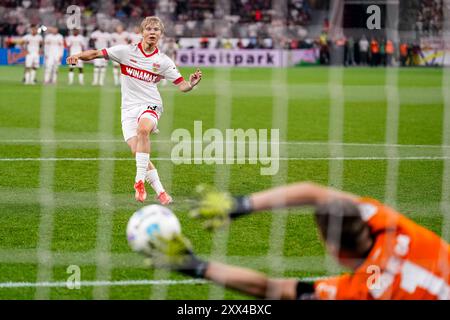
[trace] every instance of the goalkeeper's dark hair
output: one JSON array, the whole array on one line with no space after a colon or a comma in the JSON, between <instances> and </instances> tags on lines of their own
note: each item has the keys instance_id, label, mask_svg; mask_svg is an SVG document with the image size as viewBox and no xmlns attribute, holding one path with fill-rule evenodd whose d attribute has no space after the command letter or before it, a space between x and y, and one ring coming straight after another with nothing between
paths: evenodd
<instances>
[{"instance_id":1,"label":"goalkeeper's dark hair","mask_svg":"<svg viewBox=\"0 0 450 320\"><path fill-rule=\"evenodd\" d=\"M323 238L328 244L332 244L345 251L350 252L358 256L365 257L368 253L368 244L372 242L372 237L369 226L362 218L358 206L353 202L349 200L337 199L333 199L322 203L317 206L315 212L315 219Z\"/></svg>"}]
</instances>

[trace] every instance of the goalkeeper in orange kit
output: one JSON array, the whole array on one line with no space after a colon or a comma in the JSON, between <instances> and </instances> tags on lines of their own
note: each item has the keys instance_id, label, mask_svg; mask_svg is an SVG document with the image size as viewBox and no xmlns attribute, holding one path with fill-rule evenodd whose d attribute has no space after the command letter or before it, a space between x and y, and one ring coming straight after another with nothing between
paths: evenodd
<instances>
[{"instance_id":1,"label":"goalkeeper in orange kit","mask_svg":"<svg viewBox=\"0 0 450 320\"><path fill-rule=\"evenodd\" d=\"M154 261L166 261L156 266L170 268L191 276L208 279L216 283L260 298L283 299L450 299L449 271L450 259L449 245L437 235L410 220L393 209L373 199L361 197L311 183L299 183L267 190L242 197L232 197L229 193L204 189L193 215L205 219L209 228L217 228L233 219L259 211L296 206L312 206L315 210L315 219L328 252L337 259L340 264L351 269L351 273L310 282L305 282L294 279L272 279L256 271L215 262L204 261L194 254L188 242L182 237L169 241L161 240L160 245L155 247Z\"/></svg>"}]
</instances>

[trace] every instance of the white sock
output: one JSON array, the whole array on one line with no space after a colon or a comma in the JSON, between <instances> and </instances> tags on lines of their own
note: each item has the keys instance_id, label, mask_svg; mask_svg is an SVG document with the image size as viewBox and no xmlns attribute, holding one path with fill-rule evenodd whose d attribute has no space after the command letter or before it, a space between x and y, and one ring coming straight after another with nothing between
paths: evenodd
<instances>
[{"instance_id":1,"label":"white sock","mask_svg":"<svg viewBox=\"0 0 450 320\"><path fill-rule=\"evenodd\" d=\"M68 81L70 85L73 84L74 77L74 73L73 71L69 71L68 76Z\"/></svg>"},{"instance_id":2,"label":"white sock","mask_svg":"<svg viewBox=\"0 0 450 320\"><path fill-rule=\"evenodd\" d=\"M94 67L93 78L93 85L97 85L98 84L99 72L100 71L98 67Z\"/></svg>"},{"instance_id":3,"label":"white sock","mask_svg":"<svg viewBox=\"0 0 450 320\"><path fill-rule=\"evenodd\" d=\"M119 69L115 67L113 69L114 81L115 85L119 85L120 84L119 75Z\"/></svg>"},{"instance_id":4,"label":"white sock","mask_svg":"<svg viewBox=\"0 0 450 320\"><path fill-rule=\"evenodd\" d=\"M55 65L52 70L52 83L56 83L57 81L57 73L58 69Z\"/></svg>"},{"instance_id":5,"label":"white sock","mask_svg":"<svg viewBox=\"0 0 450 320\"><path fill-rule=\"evenodd\" d=\"M106 68L105 67L101 67L103 68L100 68L100 77L99 83L102 87L104 84L105 76L106 72Z\"/></svg>"},{"instance_id":6,"label":"white sock","mask_svg":"<svg viewBox=\"0 0 450 320\"><path fill-rule=\"evenodd\" d=\"M49 83L50 82L51 72L52 71L50 66L48 66L45 68L45 72L44 79L45 83Z\"/></svg>"},{"instance_id":7,"label":"white sock","mask_svg":"<svg viewBox=\"0 0 450 320\"><path fill-rule=\"evenodd\" d=\"M146 180L152 187L158 196L162 191L163 193L165 190L160 181L158 173L156 169L152 169L154 170L148 170L146 173Z\"/></svg>"},{"instance_id":8,"label":"white sock","mask_svg":"<svg viewBox=\"0 0 450 320\"><path fill-rule=\"evenodd\" d=\"M32 69L30 72L31 76L30 77L30 81L33 85L35 83L36 77L36 69Z\"/></svg>"},{"instance_id":9,"label":"white sock","mask_svg":"<svg viewBox=\"0 0 450 320\"><path fill-rule=\"evenodd\" d=\"M136 159L136 173L135 182L142 181L140 180L145 181L146 173L150 159L149 154L147 153L143 153L137 152L135 157Z\"/></svg>"},{"instance_id":10,"label":"white sock","mask_svg":"<svg viewBox=\"0 0 450 320\"><path fill-rule=\"evenodd\" d=\"M83 85L84 85L84 75L83 73L79 73L78 78L80 84Z\"/></svg>"},{"instance_id":11,"label":"white sock","mask_svg":"<svg viewBox=\"0 0 450 320\"><path fill-rule=\"evenodd\" d=\"M30 77L31 75L30 71L26 70L28 71L25 71L25 84L27 84L31 83Z\"/></svg>"}]
</instances>

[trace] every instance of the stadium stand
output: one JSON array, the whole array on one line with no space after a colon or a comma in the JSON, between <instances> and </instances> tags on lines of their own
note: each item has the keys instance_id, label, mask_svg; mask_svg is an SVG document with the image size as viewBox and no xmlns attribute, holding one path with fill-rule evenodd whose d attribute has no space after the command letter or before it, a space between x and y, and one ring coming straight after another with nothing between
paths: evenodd
<instances>
[{"instance_id":1,"label":"stadium stand","mask_svg":"<svg viewBox=\"0 0 450 320\"><path fill-rule=\"evenodd\" d=\"M328 18L325 14L329 9L329 3L325 1L301 0L286 0L280 9L280 2L269 0L234 0L230 1L218 0L126 0L98 1L76 0L37 0L19 1L7 0L0 3L0 32L2 47L14 47L13 38L23 36L30 24L47 25L56 25L62 35L67 35L69 31L66 26L66 8L71 5L78 5L82 12L81 23L84 27L83 34L88 35L98 26L111 31L119 22L129 29L137 25L143 16L158 15L166 22L166 35L177 39L184 38L199 38L195 46L207 48L211 42L204 39L213 38L214 48L230 48L261 49L270 48L281 49L320 48L322 64L330 63L326 57L330 50L344 51L345 59L338 64L354 65L358 64L389 65L392 59L384 57L386 46L390 49L392 44L383 35L361 34L361 28L358 34L349 34L338 39L330 39ZM442 33L443 23L443 0L413 0L399 3L401 13L398 30L408 31L408 37L404 40L409 50L403 49L413 54L421 51L415 38L438 36ZM369 49L367 61L360 60L359 44L364 35L371 42L373 36L380 47L382 57L374 62L373 55ZM397 53L396 57L399 61L401 43L394 43Z\"/></svg>"}]
</instances>

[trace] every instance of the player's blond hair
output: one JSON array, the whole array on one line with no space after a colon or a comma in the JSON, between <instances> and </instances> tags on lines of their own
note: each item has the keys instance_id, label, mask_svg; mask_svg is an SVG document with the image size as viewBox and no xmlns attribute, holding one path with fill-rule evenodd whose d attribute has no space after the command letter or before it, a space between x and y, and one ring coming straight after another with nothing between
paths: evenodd
<instances>
[{"instance_id":1,"label":"player's blond hair","mask_svg":"<svg viewBox=\"0 0 450 320\"><path fill-rule=\"evenodd\" d=\"M149 16L145 18L144 19L141 23L140 28L140 32L142 33L146 26L150 24L158 24L161 29L161 33L164 33L165 27L164 29L164 25L162 21L159 17L155 16Z\"/></svg>"}]
</instances>

